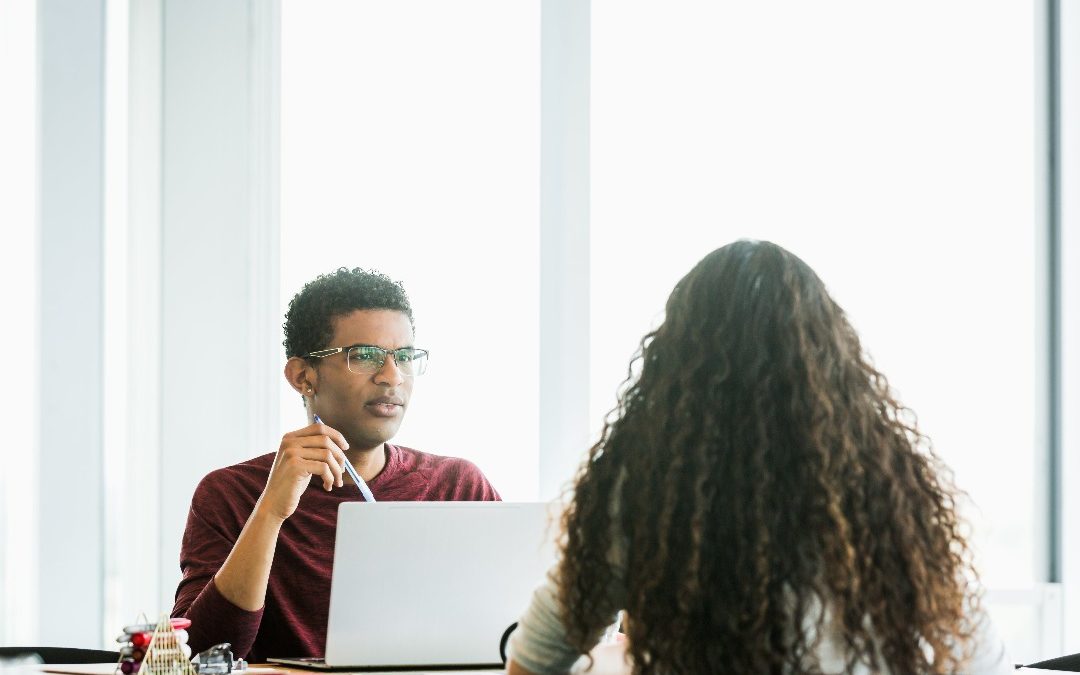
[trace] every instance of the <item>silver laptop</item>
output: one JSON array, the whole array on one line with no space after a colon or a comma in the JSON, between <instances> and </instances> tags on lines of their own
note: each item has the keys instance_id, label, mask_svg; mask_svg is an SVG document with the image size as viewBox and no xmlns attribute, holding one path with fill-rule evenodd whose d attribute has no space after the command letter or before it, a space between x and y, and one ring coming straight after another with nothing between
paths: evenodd
<instances>
[{"instance_id":1,"label":"silver laptop","mask_svg":"<svg viewBox=\"0 0 1080 675\"><path fill-rule=\"evenodd\" d=\"M499 649L501 635L524 612L533 591L553 562L556 525L549 525L550 505L541 503L481 502L350 502L341 504L338 515L325 659L269 659L276 663L330 669L478 668L503 666Z\"/></svg>"}]
</instances>

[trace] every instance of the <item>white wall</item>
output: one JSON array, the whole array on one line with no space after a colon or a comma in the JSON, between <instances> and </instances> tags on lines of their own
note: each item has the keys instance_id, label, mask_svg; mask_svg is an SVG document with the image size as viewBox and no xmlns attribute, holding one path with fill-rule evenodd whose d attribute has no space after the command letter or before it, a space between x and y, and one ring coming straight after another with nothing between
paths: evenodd
<instances>
[{"instance_id":1,"label":"white wall","mask_svg":"<svg viewBox=\"0 0 1080 675\"><path fill-rule=\"evenodd\" d=\"M266 111L276 105L267 79L273 75L259 55L274 52L276 3L257 1L188 0L164 4L163 22L161 349L161 429L160 490L161 610L168 611L179 574L179 549L187 508L196 484L208 470L278 449L275 373L281 368L272 339L279 321L273 312L277 299L275 210L257 201L272 199L264 182L276 174L272 123L265 122Z\"/></svg>"},{"instance_id":2,"label":"white wall","mask_svg":"<svg viewBox=\"0 0 1080 675\"><path fill-rule=\"evenodd\" d=\"M106 251L105 458L108 468L104 485L106 505L105 540L105 609L101 639L112 645L117 627L130 623L141 610L152 616L161 609L159 472L161 441L161 151L162 9L160 0L141 0L130 3L109 3L106 26Z\"/></svg>"},{"instance_id":3,"label":"white wall","mask_svg":"<svg viewBox=\"0 0 1080 675\"><path fill-rule=\"evenodd\" d=\"M541 4L542 61L541 66L541 225L540 316L539 475L540 499L557 497L578 468L590 443L591 422L589 412L590 389L588 344L590 340L590 295L582 291L590 286L590 28L591 2L587 0L547 0Z\"/></svg>"},{"instance_id":4,"label":"white wall","mask_svg":"<svg viewBox=\"0 0 1080 675\"><path fill-rule=\"evenodd\" d=\"M1061 92L1059 115L1060 123L1061 200L1060 205L1061 229L1060 267L1062 277L1061 322L1062 369L1060 375L1061 396L1062 512L1062 569L1065 586L1065 652L1080 652L1080 526L1080 498L1076 488L1080 483L1080 0L1060 0Z\"/></svg>"},{"instance_id":5,"label":"white wall","mask_svg":"<svg viewBox=\"0 0 1080 675\"><path fill-rule=\"evenodd\" d=\"M564 362L580 357L580 351L561 355L546 374L539 355L543 264L551 258L536 246L543 238L540 214L542 129L540 3L479 0L451 3L435 0L395 3L307 0L284 3L282 22L281 314L303 284L339 266L374 268L403 283L414 307L417 345L432 353L428 373L416 380L407 416L394 441L423 451L466 458L477 464L505 499L537 498L539 404L545 374L566 383ZM280 377L282 431L302 427L305 413L294 391ZM552 274L572 280L577 277L555 263Z\"/></svg>"},{"instance_id":6,"label":"white wall","mask_svg":"<svg viewBox=\"0 0 1080 675\"><path fill-rule=\"evenodd\" d=\"M40 304L40 469L38 484L38 637L43 644L84 645L96 643L103 606L103 387L103 206L104 20L104 3L79 0L41 0L39 6L40 72L40 216L41 231ZM73 550L78 562L72 565Z\"/></svg>"},{"instance_id":7,"label":"white wall","mask_svg":"<svg viewBox=\"0 0 1080 675\"><path fill-rule=\"evenodd\" d=\"M4 447L5 467L17 462L19 471L4 471L0 563L4 586L0 642L91 647L111 646L117 629L143 611L151 617L170 610L178 576L178 552L189 500L196 483L209 469L277 449L276 378L280 365L271 336L277 331L276 94L277 3L251 1L112 4L42 0L39 7L40 104L34 105L34 39L6 42L1 84L27 106L5 109L3 130L15 129L4 163L3 215L18 227L1 229L5 250L21 262L4 266L5 300L25 326L4 332L4 352L21 356L25 365L14 366L22 387L3 407L5 429L12 411L23 428L19 447ZM3 6L4 29L33 30L35 19ZM34 144L34 110L40 117L40 145ZM30 172L40 152L40 181ZM33 223L34 205L40 203L40 229Z\"/></svg>"},{"instance_id":8,"label":"white wall","mask_svg":"<svg viewBox=\"0 0 1080 675\"><path fill-rule=\"evenodd\" d=\"M40 429L38 421L39 319L39 229L37 215L38 160L37 154L37 24L36 5L19 0L0 0L0 87L5 103L0 108L0 237L0 303L7 317L0 332L0 352L9 355L7 363L10 386L0 388L0 428L20 430L19 442L0 444L0 462L5 468L0 474L0 599L0 644L30 643L37 632L37 510L36 503Z\"/></svg>"}]
</instances>

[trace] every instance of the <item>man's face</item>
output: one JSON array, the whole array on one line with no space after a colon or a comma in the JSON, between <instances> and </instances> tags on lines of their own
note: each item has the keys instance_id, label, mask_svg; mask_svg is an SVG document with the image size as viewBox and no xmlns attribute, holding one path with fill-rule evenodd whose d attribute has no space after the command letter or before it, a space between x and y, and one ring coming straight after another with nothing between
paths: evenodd
<instances>
[{"instance_id":1,"label":"man's face","mask_svg":"<svg viewBox=\"0 0 1080 675\"><path fill-rule=\"evenodd\" d=\"M327 424L343 433L349 441L351 448L363 450L375 448L395 435L402 422L412 392L413 378L402 373L392 356L387 356L381 369L370 373L349 371L346 353L339 353L321 360L316 367L317 375L316 394L311 401L312 410ZM414 346L412 329L408 316L402 312L393 310L359 310L333 319L334 335L328 347L346 347L356 345L373 345L388 350Z\"/></svg>"}]
</instances>

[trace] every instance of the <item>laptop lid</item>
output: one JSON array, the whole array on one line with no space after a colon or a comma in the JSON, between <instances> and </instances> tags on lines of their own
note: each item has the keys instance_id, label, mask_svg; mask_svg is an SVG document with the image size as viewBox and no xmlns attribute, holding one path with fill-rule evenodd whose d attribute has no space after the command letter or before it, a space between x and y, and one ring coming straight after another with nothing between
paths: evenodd
<instances>
[{"instance_id":1,"label":"laptop lid","mask_svg":"<svg viewBox=\"0 0 1080 675\"><path fill-rule=\"evenodd\" d=\"M554 545L556 526L548 526L551 507L544 503L480 502L346 502L339 506L325 658L327 666L411 666L416 667L501 665L499 642L504 630L523 613L534 589L555 560Z\"/></svg>"}]
</instances>

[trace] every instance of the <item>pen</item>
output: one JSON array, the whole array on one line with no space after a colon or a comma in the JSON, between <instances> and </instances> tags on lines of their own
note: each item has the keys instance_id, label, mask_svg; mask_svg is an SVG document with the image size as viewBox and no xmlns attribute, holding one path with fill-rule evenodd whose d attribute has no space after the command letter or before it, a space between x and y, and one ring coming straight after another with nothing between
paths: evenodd
<instances>
[{"instance_id":1,"label":"pen","mask_svg":"<svg viewBox=\"0 0 1080 675\"><path fill-rule=\"evenodd\" d=\"M361 492L365 500L372 503L376 501L366 482L360 477L358 473L352 465L350 461L346 458L344 463L344 467ZM314 417L314 421L321 424L323 422L317 414Z\"/></svg>"}]
</instances>

